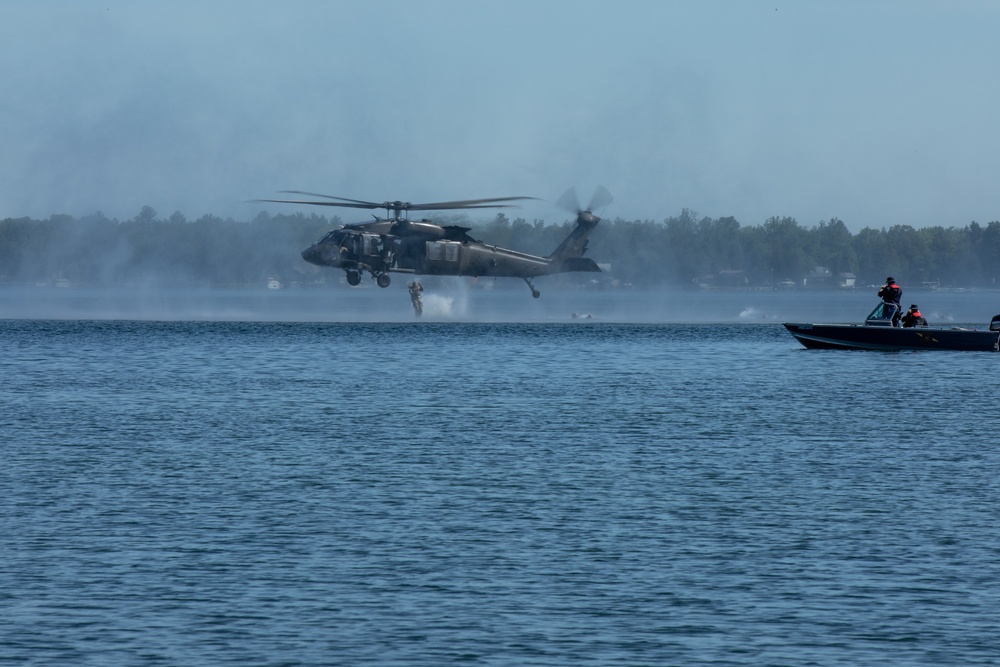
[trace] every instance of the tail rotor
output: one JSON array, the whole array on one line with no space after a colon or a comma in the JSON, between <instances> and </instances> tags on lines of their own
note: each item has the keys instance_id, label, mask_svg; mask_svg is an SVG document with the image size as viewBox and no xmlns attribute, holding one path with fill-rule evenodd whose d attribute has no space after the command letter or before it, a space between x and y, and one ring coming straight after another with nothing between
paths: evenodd
<instances>
[{"instance_id":1,"label":"tail rotor","mask_svg":"<svg viewBox=\"0 0 1000 667\"><path fill-rule=\"evenodd\" d=\"M599 218L593 213L595 209L602 210L613 200L612 194L603 186L598 185L586 208L581 208L575 187L570 187L557 201L557 206L581 216L592 218L599 220Z\"/></svg>"},{"instance_id":2,"label":"tail rotor","mask_svg":"<svg viewBox=\"0 0 1000 667\"><path fill-rule=\"evenodd\" d=\"M598 186L585 209L580 206L575 188L571 187L557 200L557 205L576 214L576 224L570 234L549 257L550 261L557 264L559 271L585 271L600 272L599 268L593 260L584 257L588 244L588 237L601 219L593 213L593 209L604 209L612 200L612 194L602 186Z\"/></svg>"}]
</instances>

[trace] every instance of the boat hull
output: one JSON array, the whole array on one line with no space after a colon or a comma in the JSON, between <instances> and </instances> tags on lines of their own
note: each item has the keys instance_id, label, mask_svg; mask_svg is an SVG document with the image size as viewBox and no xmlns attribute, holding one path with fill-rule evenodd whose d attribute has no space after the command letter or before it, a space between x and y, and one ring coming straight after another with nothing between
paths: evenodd
<instances>
[{"instance_id":1,"label":"boat hull","mask_svg":"<svg viewBox=\"0 0 1000 667\"><path fill-rule=\"evenodd\" d=\"M815 349L913 350L918 349L929 349L971 351L997 351L1000 335L997 331L930 327L904 328L843 324L784 323L785 328L806 348Z\"/></svg>"}]
</instances>

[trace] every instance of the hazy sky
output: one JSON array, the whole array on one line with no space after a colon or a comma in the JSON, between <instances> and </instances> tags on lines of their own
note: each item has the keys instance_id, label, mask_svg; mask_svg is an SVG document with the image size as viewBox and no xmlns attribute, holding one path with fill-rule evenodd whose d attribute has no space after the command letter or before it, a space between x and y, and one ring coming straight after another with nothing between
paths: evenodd
<instances>
[{"instance_id":1,"label":"hazy sky","mask_svg":"<svg viewBox=\"0 0 1000 667\"><path fill-rule=\"evenodd\" d=\"M919 0L809 2L763 1L521 1L395 0L354 2L6 1L0 4L0 218L62 214L131 218L146 204L165 217L178 210L192 220L208 213L248 220L262 210L291 212L310 208L246 203L288 188L361 199L427 201L523 195L546 200L509 213L554 222L568 217L553 204L568 186L577 186L584 201L599 183L616 195L605 216L661 220L686 208L708 217L734 216L744 225L758 225L771 216L792 216L805 226L839 216L852 231L896 224L957 226L1000 219L1000 4L991 0L926 2ZM344 220L364 220L365 213L346 210Z\"/></svg>"}]
</instances>

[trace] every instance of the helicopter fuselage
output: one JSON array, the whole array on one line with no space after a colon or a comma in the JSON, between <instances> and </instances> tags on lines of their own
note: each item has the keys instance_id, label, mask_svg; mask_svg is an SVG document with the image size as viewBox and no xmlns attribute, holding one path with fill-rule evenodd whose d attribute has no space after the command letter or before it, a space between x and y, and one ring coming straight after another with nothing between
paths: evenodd
<instances>
[{"instance_id":1,"label":"helicopter fuselage","mask_svg":"<svg viewBox=\"0 0 1000 667\"><path fill-rule=\"evenodd\" d=\"M402 201L373 202L299 191L285 191L322 200L268 199L257 201L366 209L384 209L394 217L345 226L331 232L302 252L302 257L311 264L343 269L350 285L359 285L363 271L370 273L380 287L389 287L391 272L431 275L518 277L526 282L535 298L540 295L531 282L533 278L549 274L573 271L599 272L601 268L592 260L583 256L587 249L589 235L600 219L591 212L599 202L609 203L612 195L600 186L587 209L581 209L576 202L575 190L571 188L560 199L560 203L577 212L576 227L549 257L541 257L481 242L469 236L467 227L438 225L428 220L411 221L405 214L409 211L509 208L509 202L532 199L528 197L508 197L415 204Z\"/></svg>"},{"instance_id":2,"label":"helicopter fuselage","mask_svg":"<svg viewBox=\"0 0 1000 667\"><path fill-rule=\"evenodd\" d=\"M601 271L592 260L581 258L541 257L481 242L468 236L466 227L442 227L424 220L419 222L384 220L347 226L330 232L319 241L302 252L303 259L313 264L346 270L349 285L359 284L361 272L370 272L380 286L389 286L388 273L395 272L429 275L447 275L477 277L517 277L527 281L538 276L567 271ZM581 239L572 246L574 256L586 250L586 239ZM598 221L593 215L583 221L586 234Z\"/></svg>"}]
</instances>

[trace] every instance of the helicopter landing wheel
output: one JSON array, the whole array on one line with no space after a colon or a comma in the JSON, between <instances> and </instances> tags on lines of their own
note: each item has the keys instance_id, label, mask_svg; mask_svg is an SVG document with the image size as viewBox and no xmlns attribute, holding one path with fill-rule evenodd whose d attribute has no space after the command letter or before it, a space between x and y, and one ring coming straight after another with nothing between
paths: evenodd
<instances>
[{"instance_id":1,"label":"helicopter landing wheel","mask_svg":"<svg viewBox=\"0 0 1000 667\"><path fill-rule=\"evenodd\" d=\"M376 281L377 285L381 288L385 288L389 286L391 281L390 276L386 273L381 273L376 276Z\"/></svg>"},{"instance_id":2,"label":"helicopter landing wheel","mask_svg":"<svg viewBox=\"0 0 1000 667\"><path fill-rule=\"evenodd\" d=\"M350 286L357 286L361 281L361 273L355 270L350 270L346 272L346 277L347 281Z\"/></svg>"},{"instance_id":3,"label":"helicopter landing wheel","mask_svg":"<svg viewBox=\"0 0 1000 667\"><path fill-rule=\"evenodd\" d=\"M531 291L531 293L534 298L540 298L540 292L535 288L531 279L526 277L523 278L523 279Z\"/></svg>"}]
</instances>

